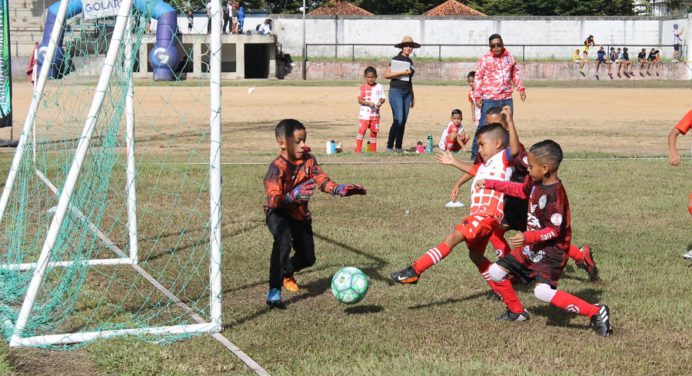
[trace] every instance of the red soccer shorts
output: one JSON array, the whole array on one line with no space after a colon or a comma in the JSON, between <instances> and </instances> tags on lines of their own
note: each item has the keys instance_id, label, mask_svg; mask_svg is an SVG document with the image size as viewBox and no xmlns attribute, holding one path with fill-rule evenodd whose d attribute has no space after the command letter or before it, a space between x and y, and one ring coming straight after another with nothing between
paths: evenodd
<instances>
[{"instance_id":1,"label":"red soccer shorts","mask_svg":"<svg viewBox=\"0 0 692 376\"><path fill-rule=\"evenodd\" d=\"M371 134L377 134L379 130L379 118L374 118L376 119L370 119L368 120L364 119L360 119L359 122L359 129L358 133L361 134L365 134L366 130L370 129Z\"/></svg>"},{"instance_id":2,"label":"red soccer shorts","mask_svg":"<svg viewBox=\"0 0 692 376\"><path fill-rule=\"evenodd\" d=\"M455 229L464 235L465 240L470 251L483 253L484 252L490 237L499 225L498 221L495 218L487 216L479 216L469 215L456 225Z\"/></svg>"}]
</instances>

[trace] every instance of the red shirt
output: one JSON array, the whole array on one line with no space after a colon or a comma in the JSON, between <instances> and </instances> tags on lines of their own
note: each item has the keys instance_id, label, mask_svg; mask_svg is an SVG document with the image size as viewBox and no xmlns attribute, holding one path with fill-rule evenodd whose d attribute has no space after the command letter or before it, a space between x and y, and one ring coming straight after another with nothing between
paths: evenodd
<instances>
[{"instance_id":1,"label":"red shirt","mask_svg":"<svg viewBox=\"0 0 692 376\"><path fill-rule=\"evenodd\" d=\"M308 202L302 201L294 201L287 205L285 195L295 187L311 179L315 179L318 188L324 192L332 194L338 185L332 181L324 172L317 162L313 155L309 153L305 153L302 158L293 164L284 158L280 156L272 161L264 178L264 184L267 197L267 202L264 206L265 213L270 209L280 209L285 211L293 218L297 220L305 220L311 218L311 213L308 208Z\"/></svg>"}]
</instances>

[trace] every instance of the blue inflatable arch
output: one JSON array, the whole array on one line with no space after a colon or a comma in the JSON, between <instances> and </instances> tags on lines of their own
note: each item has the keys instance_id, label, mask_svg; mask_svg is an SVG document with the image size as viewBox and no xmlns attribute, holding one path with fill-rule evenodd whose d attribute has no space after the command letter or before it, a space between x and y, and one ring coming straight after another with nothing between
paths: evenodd
<instances>
[{"instance_id":1,"label":"blue inflatable arch","mask_svg":"<svg viewBox=\"0 0 692 376\"><path fill-rule=\"evenodd\" d=\"M175 36L177 32L177 14L173 7L161 0L156 0L151 17L158 21L155 45L149 55L149 63L153 70L153 80L168 81L174 80L173 68L176 68L181 59L178 51ZM55 22L60 3L59 1L49 6L47 14L45 28L42 41L39 46L38 60L39 72L43 63ZM59 78L59 69L64 59L65 50L62 46L64 33L61 33L49 75L52 78ZM66 19L69 19L83 12L81 0L69 0L67 10ZM147 0L134 0L133 7L141 12L147 12Z\"/></svg>"}]
</instances>

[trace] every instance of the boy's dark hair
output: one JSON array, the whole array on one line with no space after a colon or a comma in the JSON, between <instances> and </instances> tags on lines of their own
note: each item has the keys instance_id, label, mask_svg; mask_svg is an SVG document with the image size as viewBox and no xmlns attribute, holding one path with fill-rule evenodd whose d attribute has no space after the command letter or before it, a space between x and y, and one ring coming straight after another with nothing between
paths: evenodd
<instances>
[{"instance_id":1,"label":"boy's dark hair","mask_svg":"<svg viewBox=\"0 0 692 376\"><path fill-rule=\"evenodd\" d=\"M372 73L376 75L377 75L377 73L376 68L375 68L372 66L368 66L364 71L364 76L368 74L368 73Z\"/></svg>"},{"instance_id":2,"label":"boy's dark hair","mask_svg":"<svg viewBox=\"0 0 692 376\"><path fill-rule=\"evenodd\" d=\"M494 39L495 39L499 38L502 42L502 37L498 34L494 34L490 35L489 39L489 43Z\"/></svg>"},{"instance_id":3,"label":"boy's dark hair","mask_svg":"<svg viewBox=\"0 0 692 376\"><path fill-rule=\"evenodd\" d=\"M536 157L538 159L550 165L556 171L558 170L561 162L563 158L563 153L561 148L559 144L552 140L548 139L543 141L542 141L535 144L530 147L529 152L533 153Z\"/></svg>"},{"instance_id":4,"label":"boy's dark hair","mask_svg":"<svg viewBox=\"0 0 692 376\"><path fill-rule=\"evenodd\" d=\"M287 139L293 136L293 133L297 130L306 130L305 126L297 120L293 119L283 119L276 125L275 130L275 135L277 139Z\"/></svg>"},{"instance_id":5,"label":"boy's dark hair","mask_svg":"<svg viewBox=\"0 0 692 376\"><path fill-rule=\"evenodd\" d=\"M459 109L453 109L451 113L451 116L458 115L462 115L463 117L462 111Z\"/></svg>"},{"instance_id":6,"label":"boy's dark hair","mask_svg":"<svg viewBox=\"0 0 692 376\"><path fill-rule=\"evenodd\" d=\"M486 114L494 114L496 115L501 114L502 110L502 107L498 106L494 106L494 107L489 108Z\"/></svg>"},{"instance_id":7,"label":"boy's dark hair","mask_svg":"<svg viewBox=\"0 0 692 376\"><path fill-rule=\"evenodd\" d=\"M475 78L475 73L477 72L473 71L470 71L467 75L467 79L471 78Z\"/></svg>"},{"instance_id":8,"label":"boy's dark hair","mask_svg":"<svg viewBox=\"0 0 692 376\"><path fill-rule=\"evenodd\" d=\"M482 135L487 134L491 137L496 139L498 138L502 139L504 148L508 143L509 136L507 130L499 123L490 123L481 128L477 130L476 137L480 137Z\"/></svg>"}]
</instances>

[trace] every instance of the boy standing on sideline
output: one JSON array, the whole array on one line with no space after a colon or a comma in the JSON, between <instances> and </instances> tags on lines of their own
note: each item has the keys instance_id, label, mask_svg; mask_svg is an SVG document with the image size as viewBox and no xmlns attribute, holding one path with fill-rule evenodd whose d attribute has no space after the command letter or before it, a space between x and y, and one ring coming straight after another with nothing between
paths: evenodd
<instances>
[{"instance_id":1,"label":"boy standing on sideline","mask_svg":"<svg viewBox=\"0 0 692 376\"><path fill-rule=\"evenodd\" d=\"M470 214L455 226L454 230L438 245L430 249L410 265L402 270L392 273L391 278L396 282L402 284L413 284L417 283L421 274L430 267L438 263L451 253L452 249L462 242L466 242L469 249L469 256L493 291L500 296L504 296L503 290L511 289L511 284L508 280L498 283L492 282L487 272L491 263L484 255L485 249L490 238L502 219L503 215L503 194L493 190L480 188L472 190L470 209ZM510 146L506 148L507 142L507 132L500 123L491 123L477 131L478 137L479 154L484 162L479 162L473 165L458 161L448 152L436 156L441 164L450 165L479 179L496 178L503 180L508 180L511 173L510 163L518 152L518 145L513 141L517 138L510 135Z\"/></svg>"},{"instance_id":2,"label":"boy standing on sideline","mask_svg":"<svg viewBox=\"0 0 692 376\"><path fill-rule=\"evenodd\" d=\"M495 283L508 283L507 275L511 273L523 282L535 281L534 295L540 300L562 309L591 318L592 326L599 335L608 336L612 333L608 306L591 304L573 295L557 289L557 284L568 259L568 250L571 239L571 229L569 203L565 189L557 175L563 155L560 145L551 140L545 140L533 145L530 149L528 155L529 174L532 179L522 183L517 183L500 180L479 180L475 182L477 189L491 189L517 197L529 199L528 229L510 238L509 243L514 248L510 253L489 267L488 274ZM497 320L518 321L529 320L529 313L522 305L511 285L504 292L503 299L508 310Z\"/></svg>"},{"instance_id":3,"label":"boy standing on sideline","mask_svg":"<svg viewBox=\"0 0 692 376\"><path fill-rule=\"evenodd\" d=\"M678 24L673 24L673 46L674 50L672 63L678 63L681 58L681 48L683 41L682 37L684 34L684 28L679 28Z\"/></svg>"},{"instance_id":4,"label":"boy standing on sideline","mask_svg":"<svg viewBox=\"0 0 692 376\"><path fill-rule=\"evenodd\" d=\"M359 127L356 139L355 153L361 153L362 149L363 140L366 130L370 129L370 152L376 153L377 134L379 130L380 108L385 101L384 88L381 84L376 83L377 75L376 69L369 65L364 72L365 83L360 86L358 96L358 103L361 105L359 115Z\"/></svg>"},{"instance_id":5,"label":"boy standing on sideline","mask_svg":"<svg viewBox=\"0 0 692 376\"><path fill-rule=\"evenodd\" d=\"M471 108L472 120L476 128L478 128L481 115L481 107L477 106L475 101L473 97L473 88L475 77L475 71L470 71L467 76L467 82L469 86L468 99L470 103Z\"/></svg>"},{"instance_id":6,"label":"boy standing on sideline","mask_svg":"<svg viewBox=\"0 0 692 376\"><path fill-rule=\"evenodd\" d=\"M275 127L275 136L280 149L280 155L272 161L264 178L264 185L267 197L267 201L264 207L267 225L274 238L269 269L269 290L265 301L270 308L286 309L286 304L281 299L281 286L292 292L298 292L299 288L293 274L314 264L315 258L311 213L308 209L308 202L315 189L341 197L366 194L365 188L351 184L336 184L325 174L306 145L307 132L303 124L293 119L283 119ZM296 252L289 260L291 248Z\"/></svg>"},{"instance_id":7,"label":"boy standing on sideline","mask_svg":"<svg viewBox=\"0 0 692 376\"><path fill-rule=\"evenodd\" d=\"M690 110L673 128L669 133L668 140L668 156L670 165L677 166L681 164L681 158L676 148L677 139L680 134L686 135L689 130L692 129L692 110ZM683 256L686 260L692 260L692 250L688 250ZM692 191L689 198L688 210L692 216Z\"/></svg>"},{"instance_id":8,"label":"boy standing on sideline","mask_svg":"<svg viewBox=\"0 0 692 376\"><path fill-rule=\"evenodd\" d=\"M500 34L494 34L489 37L490 51L483 55L478 62L474 82L474 89L473 96L477 106L482 109L477 132L486 125L485 116L489 108L497 106L502 107L506 105L513 107L512 93L514 84L519 92L521 100L525 101L526 95L518 66L513 56L505 48ZM471 153L471 161L475 161L478 153L477 137L474 136Z\"/></svg>"}]
</instances>

